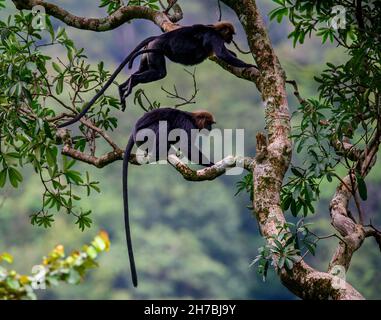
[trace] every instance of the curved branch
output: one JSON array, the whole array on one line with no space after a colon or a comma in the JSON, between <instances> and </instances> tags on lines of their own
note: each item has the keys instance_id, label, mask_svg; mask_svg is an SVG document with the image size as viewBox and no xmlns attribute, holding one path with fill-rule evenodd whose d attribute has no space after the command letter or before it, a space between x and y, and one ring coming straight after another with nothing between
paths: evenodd
<instances>
[{"instance_id":1,"label":"curved branch","mask_svg":"<svg viewBox=\"0 0 381 320\"><path fill-rule=\"evenodd\" d=\"M337 189L335 194L330 204L331 225L339 232L344 239L339 244L333 256L329 265L328 271L331 272L335 266L342 266L348 271L350 264L353 255L356 250L360 248L366 236L364 228L361 224L357 224L349 215L348 207L349 201L352 196L352 190L355 190L356 186L351 185L355 181L355 177L346 176Z\"/></svg>"},{"instance_id":2,"label":"curved branch","mask_svg":"<svg viewBox=\"0 0 381 320\"><path fill-rule=\"evenodd\" d=\"M61 151L61 154L69 156L74 159L90 164L98 168L102 168L109 164L119 160L123 160L124 151L118 147L114 143L114 150L103 155L99 157L94 156L80 151L72 147L72 140L68 129L61 128L57 130L56 135L58 144L63 143L63 147ZM140 165L135 156L137 155L131 154L129 161L132 164L136 165Z\"/></svg>"},{"instance_id":3,"label":"curved branch","mask_svg":"<svg viewBox=\"0 0 381 320\"><path fill-rule=\"evenodd\" d=\"M46 13L60 20L70 26L80 29L96 31L108 31L116 28L134 19L143 19L150 20L160 27L165 30L167 29L174 28L173 24L181 20L183 15L181 9L177 4L173 7L174 14L170 15L165 14L165 13L153 10L148 7L138 6L123 6L107 17L101 18L91 18L76 16L64 9L52 3L41 0L12 0L18 10L30 10L35 6L39 5L45 8Z\"/></svg>"},{"instance_id":4,"label":"curved branch","mask_svg":"<svg viewBox=\"0 0 381 320\"><path fill-rule=\"evenodd\" d=\"M123 6L107 17L101 18L91 18L76 16L56 5L42 0L12 0L18 10L30 10L35 6L39 5L45 7L46 13L60 20L70 26L80 29L101 32L112 30L120 26L125 23L135 19L144 19L152 21L164 31L166 32L182 27L176 23L183 18L183 13L179 4L170 4L173 14L168 14L150 9L151 8L140 6ZM224 62L216 57L209 58L218 64L227 71L238 77L251 81L255 81L260 72L255 68L237 68L229 66Z\"/></svg>"},{"instance_id":5,"label":"curved branch","mask_svg":"<svg viewBox=\"0 0 381 320\"><path fill-rule=\"evenodd\" d=\"M209 167L198 170L194 170L190 168L184 163L175 155L168 155L168 161L177 171L181 173L184 179L191 181L200 181L213 180L218 177L224 174L228 168L240 167L249 171L251 170L254 164L254 159L247 157L237 157L229 156Z\"/></svg>"}]
</instances>

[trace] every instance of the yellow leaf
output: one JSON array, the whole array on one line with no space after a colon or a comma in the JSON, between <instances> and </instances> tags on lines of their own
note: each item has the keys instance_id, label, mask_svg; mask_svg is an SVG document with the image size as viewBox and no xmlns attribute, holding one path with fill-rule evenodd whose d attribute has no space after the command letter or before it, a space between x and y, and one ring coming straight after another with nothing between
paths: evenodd
<instances>
[{"instance_id":1,"label":"yellow leaf","mask_svg":"<svg viewBox=\"0 0 381 320\"><path fill-rule=\"evenodd\" d=\"M19 279L19 282L24 285L27 284L31 283L30 282L30 280L28 276L26 275L21 275Z\"/></svg>"},{"instance_id":2,"label":"yellow leaf","mask_svg":"<svg viewBox=\"0 0 381 320\"><path fill-rule=\"evenodd\" d=\"M109 237L107 232L103 230L102 229L99 233L99 235L102 239L104 242L106 246L106 251L108 251L110 247L110 242Z\"/></svg>"},{"instance_id":3,"label":"yellow leaf","mask_svg":"<svg viewBox=\"0 0 381 320\"><path fill-rule=\"evenodd\" d=\"M57 245L54 250L54 254L55 253L62 257L65 255L64 250L64 246L62 245Z\"/></svg>"},{"instance_id":4,"label":"yellow leaf","mask_svg":"<svg viewBox=\"0 0 381 320\"><path fill-rule=\"evenodd\" d=\"M14 263L13 262L13 256L10 254L6 252L5 252L1 254L0 257L0 263L3 260L10 264Z\"/></svg>"}]
</instances>

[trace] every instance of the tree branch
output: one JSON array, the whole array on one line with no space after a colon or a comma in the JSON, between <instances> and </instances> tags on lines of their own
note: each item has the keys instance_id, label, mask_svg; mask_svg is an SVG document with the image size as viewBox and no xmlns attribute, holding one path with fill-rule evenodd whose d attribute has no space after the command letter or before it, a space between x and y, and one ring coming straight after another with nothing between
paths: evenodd
<instances>
[{"instance_id":1,"label":"tree branch","mask_svg":"<svg viewBox=\"0 0 381 320\"><path fill-rule=\"evenodd\" d=\"M260 73L258 69L254 67L248 68L240 68L234 67L228 64L215 56L213 56L209 58L210 60L216 63L224 69L232 74L237 77L240 78L256 83Z\"/></svg>"},{"instance_id":2,"label":"tree branch","mask_svg":"<svg viewBox=\"0 0 381 320\"><path fill-rule=\"evenodd\" d=\"M136 19L143 19L150 20L163 29L174 28L173 24L181 20L183 15L181 9L178 5L174 5L174 15L168 15L162 12L153 10L148 7L138 6L123 6L107 17L101 18L91 18L76 16L56 5L42 0L12 0L18 10L31 10L35 5L43 6L48 14L60 20L70 26L80 29L96 31L108 31L116 28L127 22Z\"/></svg>"},{"instance_id":3,"label":"tree branch","mask_svg":"<svg viewBox=\"0 0 381 320\"><path fill-rule=\"evenodd\" d=\"M268 131L267 138L261 134L257 135L257 154L253 169L254 195L253 207L263 236L270 245L274 241L272 236L277 234L277 227L284 226L286 220L280 204L280 194L284 177L291 161L292 143L290 137L290 117L285 86L285 74L273 49L260 13L254 0L221 0L236 12L246 32L250 48L255 57L260 73L256 81L256 85L261 93L265 105L266 127ZM291 271L284 268L278 270L282 283L290 290L301 298L328 299L363 299L361 295L345 281L342 289L335 289L334 285L336 278L333 274L316 271L302 260L293 266Z\"/></svg>"},{"instance_id":4,"label":"tree branch","mask_svg":"<svg viewBox=\"0 0 381 320\"><path fill-rule=\"evenodd\" d=\"M99 157L96 157L77 150L72 147L72 140L70 134L68 130L63 128L58 129L56 134L58 143L63 143L61 154L69 156L74 159L90 164L98 168L102 168L109 164L119 160L122 160L124 155L124 151L116 146L113 151L105 154ZM130 163L136 165L140 165L136 158L136 155L132 154L129 160Z\"/></svg>"},{"instance_id":5,"label":"tree branch","mask_svg":"<svg viewBox=\"0 0 381 320\"><path fill-rule=\"evenodd\" d=\"M60 20L70 26L80 29L102 32L112 30L127 22L137 19L144 19L152 21L164 31L166 32L182 27L176 23L184 17L180 6L170 1L170 8L175 12L171 15L161 12L153 10L147 7L139 6L123 6L107 17L101 18L91 18L75 16L64 9L54 4L40 0L12 0L18 10L30 10L37 5L43 6L48 14ZM212 57L211 60L217 63L227 71L238 77L251 81L255 80L258 76L259 72L256 68L237 68L229 66L224 62L216 57Z\"/></svg>"},{"instance_id":6,"label":"tree branch","mask_svg":"<svg viewBox=\"0 0 381 320\"><path fill-rule=\"evenodd\" d=\"M349 216L348 205L352 195L352 190L356 190L356 186L352 186L356 178L348 176L343 179L343 180L338 187L332 200L331 201L330 206L331 224L341 235L344 239L344 241L340 241L338 246L333 256L329 265L328 271L332 271L333 267L338 265L343 266L347 271L349 268L351 259L355 251L360 248L365 238L365 231L362 225L357 223Z\"/></svg>"},{"instance_id":7,"label":"tree branch","mask_svg":"<svg viewBox=\"0 0 381 320\"><path fill-rule=\"evenodd\" d=\"M198 181L213 180L218 177L224 174L228 168L241 167L249 171L251 170L254 164L254 158L245 157L247 158L229 156L213 165L209 167L198 170L194 170L190 168L184 163L175 155L169 155L168 158L169 163L179 172L180 172L185 179L191 181Z\"/></svg>"}]
</instances>

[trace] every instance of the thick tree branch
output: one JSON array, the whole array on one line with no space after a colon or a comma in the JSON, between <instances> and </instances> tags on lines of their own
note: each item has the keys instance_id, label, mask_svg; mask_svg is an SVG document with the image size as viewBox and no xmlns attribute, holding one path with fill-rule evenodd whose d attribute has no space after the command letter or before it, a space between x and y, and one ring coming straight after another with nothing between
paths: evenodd
<instances>
[{"instance_id":1,"label":"thick tree branch","mask_svg":"<svg viewBox=\"0 0 381 320\"><path fill-rule=\"evenodd\" d=\"M185 179L191 181L198 181L213 180L218 177L224 174L228 168L241 167L249 171L252 170L254 163L254 159L247 157L243 158L230 156L216 163L212 166L198 170L194 170L190 168L184 163L175 155L169 155L168 158L169 163L179 172L180 172Z\"/></svg>"},{"instance_id":2,"label":"thick tree branch","mask_svg":"<svg viewBox=\"0 0 381 320\"><path fill-rule=\"evenodd\" d=\"M360 248L365 238L365 232L364 227L360 224L358 224L350 217L348 209L349 201L352 196L352 190L356 190L356 186L351 185L355 180L354 176L351 178L348 174L343 180L337 189L335 194L330 204L331 225L340 233L344 241L341 240L333 256L329 265L328 271L332 270L335 265L343 266L347 271L349 268L351 259L355 251Z\"/></svg>"},{"instance_id":3,"label":"thick tree branch","mask_svg":"<svg viewBox=\"0 0 381 320\"><path fill-rule=\"evenodd\" d=\"M363 152L359 149L353 146L350 142L336 140L331 142L331 144L335 150L336 154L345 157L350 160L353 161L357 161L361 158L361 154Z\"/></svg>"},{"instance_id":4,"label":"thick tree branch","mask_svg":"<svg viewBox=\"0 0 381 320\"><path fill-rule=\"evenodd\" d=\"M228 64L215 56L208 58L212 61L216 63L224 69L239 78L240 78L256 83L259 76L259 71L258 69L254 67L248 68L240 68L234 67Z\"/></svg>"},{"instance_id":5,"label":"thick tree branch","mask_svg":"<svg viewBox=\"0 0 381 320\"><path fill-rule=\"evenodd\" d=\"M343 179L338 187L330 205L331 223L334 227L344 238L345 243L341 240L333 256L329 265L329 272L336 265L342 266L348 270L354 252L360 248L365 238L370 236L369 231L364 229L361 209L359 205L359 201L357 197L357 188L356 177L354 173L351 173ZM381 133L378 129L375 135L362 152L354 148L349 143L346 147L343 142L340 148L343 149L347 156L352 156L353 160L358 160L358 167L363 177L367 175L376 162L376 157L381 141ZM356 223L349 213L348 207L351 196L355 197L356 204L359 210L360 218L360 224ZM376 241L380 245L380 236L377 232L371 235L375 237Z\"/></svg>"},{"instance_id":6,"label":"thick tree branch","mask_svg":"<svg viewBox=\"0 0 381 320\"><path fill-rule=\"evenodd\" d=\"M170 15L141 6L123 6L107 17L101 18L89 18L76 16L56 5L42 0L12 0L18 10L30 10L35 6L39 5L45 7L46 13L60 20L70 26L80 29L96 31L108 31L116 28L127 22L136 19L143 19L150 20L163 29L167 30L175 27L171 25L182 19L182 13L181 8L177 5L174 6L174 14Z\"/></svg>"},{"instance_id":7,"label":"thick tree branch","mask_svg":"<svg viewBox=\"0 0 381 320\"><path fill-rule=\"evenodd\" d=\"M254 189L254 210L264 237L270 245L273 241L272 236L278 234L277 226L284 226L286 220L280 204L280 193L285 173L290 165L292 146L290 138L290 118L285 87L285 74L273 49L266 30L263 20L254 0L221 0L227 5L233 9L239 18L246 32L250 48L255 57L260 73L256 83L265 104L266 126L268 133L267 137L261 134L257 135L257 155L253 171ZM334 285L336 277L328 273L318 272L302 261L294 265L293 269L289 273L284 269L278 270L282 282L290 290L301 298L330 299L362 299L361 295L346 282L340 289L335 289Z\"/></svg>"}]
</instances>

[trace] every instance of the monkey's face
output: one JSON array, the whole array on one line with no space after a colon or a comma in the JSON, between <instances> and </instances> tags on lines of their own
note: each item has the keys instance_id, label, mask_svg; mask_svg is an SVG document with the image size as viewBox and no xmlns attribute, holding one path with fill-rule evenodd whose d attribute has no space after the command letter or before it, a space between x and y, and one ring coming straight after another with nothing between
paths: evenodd
<instances>
[{"instance_id":1,"label":"monkey's face","mask_svg":"<svg viewBox=\"0 0 381 320\"><path fill-rule=\"evenodd\" d=\"M233 35L235 34L235 30L233 25L229 22L219 22L215 24L214 23L213 28L220 33L226 43L231 43L233 39Z\"/></svg>"},{"instance_id":2,"label":"monkey's face","mask_svg":"<svg viewBox=\"0 0 381 320\"><path fill-rule=\"evenodd\" d=\"M200 111L193 113L193 115L196 125L199 130L205 129L209 131L212 130L212 125L216 123L214 119L213 115L208 112L204 111Z\"/></svg>"},{"instance_id":3,"label":"monkey's face","mask_svg":"<svg viewBox=\"0 0 381 320\"><path fill-rule=\"evenodd\" d=\"M217 122L212 121L214 122L207 122L205 125L204 129L207 129L205 130L211 131L212 129L212 125L216 123Z\"/></svg>"},{"instance_id":4,"label":"monkey's face","mask_svg":"<svg viewBox=\"0 0 381 320\"><path fill-rule=\"evenodd\" d=\"M228 28L226 28L222 30L221 33L226 43L230 44L231 43L233 39L233 35L235 34L234 29Z\"/></svg>"}]
</instances>

